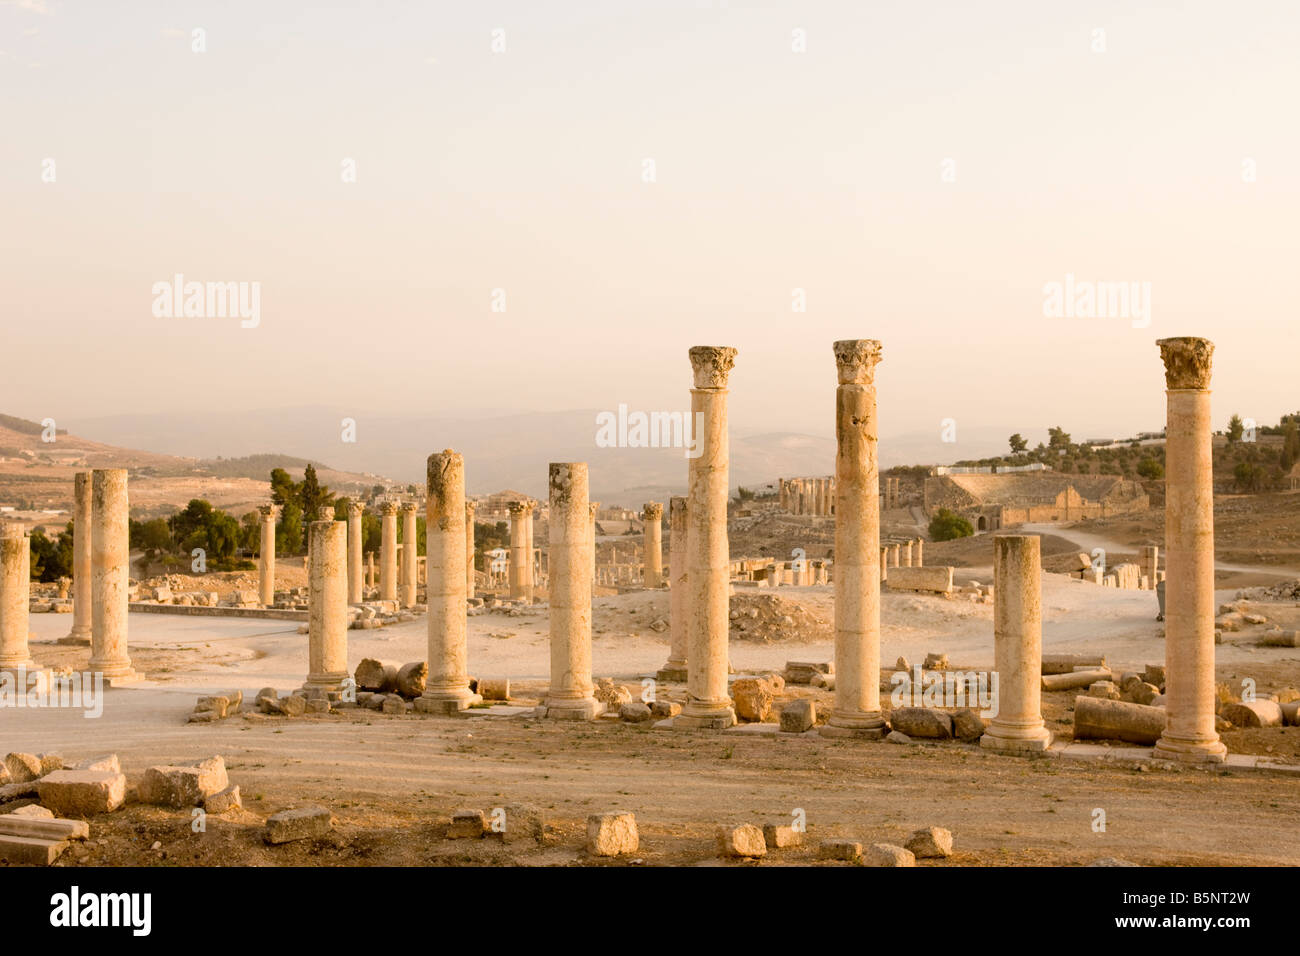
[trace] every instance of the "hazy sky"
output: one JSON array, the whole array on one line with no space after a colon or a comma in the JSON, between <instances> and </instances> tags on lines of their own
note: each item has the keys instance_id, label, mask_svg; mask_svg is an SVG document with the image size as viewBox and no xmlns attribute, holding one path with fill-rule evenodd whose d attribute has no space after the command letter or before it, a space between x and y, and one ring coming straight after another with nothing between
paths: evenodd
<instances>
[{"instance_id":1,"label":"hazy sky","mask_svg":"<svg viewBox=\"0 0 1300 956\"><path fill-rule=\"evenodd\" d=\"M0 3L0 271L5 361L0 410L75 428L77 417L156 410L329 404L387 413L685 407L691 344L735 345L741 351L732 378L733 427L828 433L833 418L834 338L881 338L881 434L957 426L1032 429L1058 422L1079 437L1162 425L1164 393L1156 337L1196 333L1216 341L1215 412L1220 427L1233 410L1267 423L1300 406L1297 257L1300 210L1300 4L1280 2L759 2L755 0L303 3L272 0L5 0ZM191 280L261 283L260 325L242 329L237 318L155 318L152 287L178 273ZM1151 321L1044 316L1044 284L1075 279L1151 283ZM807 312L791 311L794 288L806 290ZM506 312L491 312L493 289L505 290ZM355 160L356 183L342 182L343 160ZM192 52L194 29L202 29L207 52Z\"/></svg>"}]
</instances>

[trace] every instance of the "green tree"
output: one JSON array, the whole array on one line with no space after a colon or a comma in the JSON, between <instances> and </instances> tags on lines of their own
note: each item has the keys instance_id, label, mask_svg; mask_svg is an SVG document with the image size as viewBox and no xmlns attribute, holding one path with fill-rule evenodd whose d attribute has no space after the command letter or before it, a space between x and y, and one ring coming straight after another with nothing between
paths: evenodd
<instances>
[{"instance_id":1,"label":"green tree","mask_svg":"<svg viewBox=\"0 0 1300 956\"><path fill-rule=\"evenodd\" d=\"M1227 439L1230 444L1234 444L1241 441L1244 431L1244 425L1242 420L1238 414L1234 413L1231 417L1226 431Z\"/></svg>"},{"instance_id":2,"label":"green tree","mask_svg":"<svg viewBox=\"0 0 1300 956\"><path fill-rule=\"evenodd\" d=\"M304 541L303 536L303 530L304 526L302 509L298 503L290 500L282 508L276 534L276 548L278 552L288 555L294 555L302 553Z\"/></svg>"},{"instance_id":3,"label":"green tree","mask_svg":"<svg viewBox=\"0 0 1300 956\"><path fill-rule=\"evenodd\" d=\"M1049 430L1049 438L1048 447L1052 449L1068 449L1071 443L1071 436L1059 427L1051 427Z\"/></svg>"},{"instance_id":4,"label":"green tree","mask_svg":"<svg viewBox=\"0 0 1300 956\"><path fill-rule=\"evenodd\" d=\"M271 471L270 477L272 502L282 508L291 501L295 501L298 497L298 484L294 482L288 472L281 468L276 468Z\"/></svg>"},{"instance_id":5,"label":"green tree","mask_svg":"<svg viewBox=\"0 0 1300 956\"><path fill-rule=\"evenodd\" d=\"M332 495L327 488L320 484L314 466L310 463L305 466L304 478L300 486L299 496L304 522L320 521L324 515L332 512ZM327 507L331 512L326 512Z\"/></svg>"},{"instance_id":6,"label":"green tree","mask_svg":"<svg viewBox=\"0 0 1300 956\"><path fill-rule=\"evenodd\" d=\"M1137 466L1136 470L1138 475L1143 478L1154 480L1163 478L1164 474L1164 468L1160 463L1153 458L1144 458Z\"/></svg>"},{"instance_id":7,"label":"green tree","mask_svg":"<svg viewBox=\"0 0 1300 956\"><path fill-rule=\"evenodd\" d=\"M1027 450L1028 443L1019 432L1010 436L1009 441L1011 452L1013 454L1018 454Z\"/></svg>"},{"instance_id":8,"label":"green tree","mask_svg":"<svg viewBox=\"0 0 1300 956\"><path fill-rule=\"evenodd\" d=\"M929 528L930 537L935 541L946 541L973 535L975 531L969 520L956 514L946 508L941 508L930 521Z\"/></svg>"}]
</instances>

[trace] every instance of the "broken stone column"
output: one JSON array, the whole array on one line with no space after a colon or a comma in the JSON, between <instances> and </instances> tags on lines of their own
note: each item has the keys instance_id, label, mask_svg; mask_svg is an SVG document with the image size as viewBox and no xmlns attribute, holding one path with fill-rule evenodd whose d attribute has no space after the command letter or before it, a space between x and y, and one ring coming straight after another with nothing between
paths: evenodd
<instances>
[{"instance_id":1,"label":"broken stone column","mask_svg":"<svg viewBox=\"0 0 1300 956\"><path fill-rule=\"evenodd\" d=\"M92 602L91 568L92 540L92 504L91 471L75 473L74 481L73 561L72 601L73 605L73 621L70 634L59 643L89 645L91 636Z\"/></svg>"},{"instance_id":2,"label":"broken stone column","mask_svg":"<svg viewBox=\"0 0 1300 956\"><path fill-rule=\"evenodd\" d=\"M736 724L736 716L728 693L729 581L729 554L727 520L729 465L727 382L737 351L728 347L693 347L688 351L694 374L691 402L692 421L699 423L696 445L697 457L689 459L689 488L687 518L687 565L689 598L687 699L674 727L720 729Z\"/></svg>"},{"instance_id":3,"label":"broken stone column","mask_svg":"<svg viewBox=\"0 0 1300 956\"><path fill-rule=\"evenodd\" d=\"M662 562L661 525L663 510L663 504L656 502L646 502L641 516L644 523L644 553L643 583L645 587L658 588L662 582Z\"/></svg>"},{"instance_id":4,"label":"broken stone column","mask_svg":"<svg viewBox=\"0 0 1300 956\"><path fill-rule=\"evenodd\" d=\"M308 585L308 637L309 667L304 689L308 698L321 697L337 699L349 675L347 658L348 594L347 568L348 560L348 531L346 522L322 520L310 523L308 549L311 561Z\"/></svg>"},{"instance_id":5,"label":"broken stone column","mask_svg":"<svg viewBox=\"0 0 1300 956\"><path fill-rule=\"evenodd\" d=\"M471 501L466 501L465 506L466 536L466 594L467 600L475 597L476 586L475 581L475 558L476 554L475 535L475 522L476 504Z\"/></svg>"},{"instance_id":6,"label":"broken stone column","mask_svg":"<svg viewBox=\"0 0 1300 956\"><path fill-rule=\"evenodd\" d=\"M879 500L877 400L873 371L881 358L881 343L876 340L841 340L833 344L837 368L836 413L836 466L834 619L836 684L834 706L827 723L821 729L823 735L880 738L886 729L879 701L880 637Z\"/></svg>"},{"instance_id":7,"label":"broken stone column","mask_svg":"<svg viewBox=\"0 0 1300 956\"><path fill-rule=\"evenodd\" d=\"M605 709L593 696L591 652L592 591L590 555L591 515L589 500L588 466L584 463L551 463L549 467L550 537L550 687L538 712L540 716L561 719L591 720Z\"/></svg>"},{"instance_id":8,"label":"broken stone column","mask_svg":"<svg viewBox=\"0 0 1300 956\"><path fill-rule=\"evenodd\" d=\"M272 607L274 603L275 579L275 525L279 508L272 504L258 506L260 518L259 567L259 603L265 607Z\"/></svg>"},{"instance_id":9,"label":"broken stone column","mask_svg":"<svg viewBox=\"0 0 1300 956\"><path fill-rule=\"evenodd\" d=\"M428 457L426 513L428 673L424 693L415 702L415 708L422 713L455 713L481 701L481 697L470 690L467 657L466 552L464 480L464 461L461 455L449 449Z\"/></svg>"},{"instance_id":10,"label":"broken stone column","mask_svg":"<svg viewBox=\"0 0 1300 956\"><path fill-rule=\"evenodd\" d=\"M127 488L127 471L123 469L94 470L92 479L92 648L89 670L102 674L105 681L112 685L132 682L141 678L132 668L128 650L128 594L130 565L129 552L129 506Z\"/></svg>"},{"instance_id":11,"label":"broken stone column","mask_svg":"<svg viewBox=\"0 0 1300 956\"><path fill-rule=\"evenodd\" d=\"M22 526L15 522L0 522L0 673L14 674L20 668L28 669L36 667L28 648L31 559L30 540ZM15 690L22 694L28 690L27 686L15 685Z\"/></svg>"},{"instance_id":12,"label":"broken stone column","mask_svg":"<svg viewBox=\"0 0 1300 956\"><path fill-rule=\"evenodd\" d=\"M359 604L364 600L363 587L363 524L362 520L364 505L357 501L349 501L347 508L348 564L348 604Z\"/></svg>"},{"instance_id":13,"label":"broken stone column","mask_svg":"<svg viewBox=\"0 0 1300 956\"><path fill-rule=\"evenodd\" d=\"M981 747L1004 753L1044 752L1051 743L1051 734L1045 727L1041 712L1041 581L1040 538L1036 535L995 535L994 540L994 614L995 672L998 678L996 703L997 711L981 740Z\"/></svg>"},{"instance_id":14,"label":"broken stone column","mask_svg":"<svg viewBox=\"0 0 1300 956\"><path fill-rule=\"evenodd\" d=\"M1165 549L1166 553L1165 689L1166 729L1155 746L1155 757L1196 762L1218 762L1226 759L1226 749L1215 730L1214 547L1210 384L1214 344L1201 337L1159 339L1167 386Z\"/></svg>"},{"instance_id":15,"label":"broken stone column","mask_svg":"<svg viewBox=\"0 0 1300 956\"><path fill-rule=\"evenodd\" d=\"M532 592L530 576L530 550L528 546L528 531L527 524L530 523L532 509L529 503L522 501L517 501L509 503L510 525L509 574L509 598L532 604Z\"/></svg>"},{"instance_id":16,"label":"broken stone column","mask_svg":"<svg viewBox=\"0 0 1300 956\"><path fill-rule=\"evenodd\" d=\"M687 622L689 603L686 550L687 526L687 499L683 496L670 497L669 508L670 552L669 559L670 591L670 648L668 660L656 675L659 681L683 682L687 681Z\"/></svg>"},{"instance_id":17,"label":"broken stone column","mask_svg":"<svg viewBox=\"0 0 1300 956\"><path fill-rule=\"evenodd\" d=\"M380 593L380 599L388 601L396 601L398 596L397 527L398 506L396 502L386 501L381 505Z\"/></svg>"},{"instance_id":18,"label":"broken stone column","mask_svg":"<svg viewBox=\"0 0 1300 956\"><path fill-rule=\"evenodd\" d=\"M416 514L417 506L415 502L403 502L399 507L402 517L402 528L403 544L399 594L402 606L410 608L416 604L418 552L418 536Z\"/></svg>"},{"instance_id":19,"label":"broken stone column","mask_svg":"<svg viewBox=\"0 0 1300 956\"><path fill-rule=\"evenodd\" d=\"M1148 583L1148 588L1154 589L1157 579L1159 556L1159 546L1142 546L1140 553L1139 563L1141 574L1145 576Z\"/></svg>"}]
</instances>

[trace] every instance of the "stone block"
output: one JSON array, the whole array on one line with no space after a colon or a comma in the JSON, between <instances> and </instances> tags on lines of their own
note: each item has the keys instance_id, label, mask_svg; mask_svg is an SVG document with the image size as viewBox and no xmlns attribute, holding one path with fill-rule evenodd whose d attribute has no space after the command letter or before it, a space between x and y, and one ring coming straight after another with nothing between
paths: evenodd
<instances>
[{"instance_id":1,"label":"stone block","mask_svg":"<svg viewBox=\"0 0 1300 956\"><path fill-rule=\"evenodd\" d=\"M18 752L12 752L6 755L4 762L12 783L22 783L35 780L42 776L40 758L33 754Z\"/></svg>"},{"instance_id":2,"label":"stone block","mask_svg":"<svg viewBox=\"0 0 1300 956\"><path fill-rule=\"evenodd\" d=\"M73 816L80 817L114 811L125 802L126 780L124 774L105 771L81 770L59 770L40 779L37 786L40 803L59 816Z\"/></svg>"},{"instance_id":3,"label":"stone block","mask_svg":"<svg viewBox=\"0 0 1300 956\"><path fill-rule=\"evenodd\" d=\"M266 843L274 845L305 839L318 839L328 835L333 825L333 816L327 809L315 805L283 811L274 814L267 819L265 831L263 837Z\"/></svg>"},{"instance_id":4,"label":"stone block","mask_svg":"<svg viewBox=\"0 0 1300 956\"><path fill-rule=\"evenodd\" d=\"M142 803L178 808L185 808L203 805L206 798L225 789L230 785L223 758L216 756L192 765L156 766L147 769L137 789L139 798Z\"/></svg>"},{"instance_id":5,"label":"stone block","mask_svg":"<svg viewBox=\"0 0 1300 956\"><path fill-rule=\"evenodd\" d=\"M447 839L480 839L487 833L488 825L483 810L469 809L462 809L454 812L446 833Z\"/></svg>"},{"instance_id":6,"label":"stone block","mask_svg":"<svg viewBox=\"0 0 1300 956\"><path fill-rule=\"evenodd\" d=\"M620 706L619 711L620 718L627 722L639 723L651 720L653 715L649 706L639 701L634 701Z\"/></svg>"},{"instance_id":7,"label":"stone block","mask_svg":"<svg viewBox=\"0 0 1300 956\"><path fill-rule=\"evenodd\" d=\"M521 843L545 843L545 813L539 808L529 805L515 803L504 806L504 828L499 835L506 844Z\"/></svg>"},{"instance_id":8,"label":"stone block","mask_svg":"<svg viewBox=\"0 0 1300 956\"><path fill-rule=\"evenodd\" d=\"M1225 705L1220 711L1220 716L1229 721L1237 728L1253 728L1283 725L1283 708L1276 701L1260 698L1250 702L1235 702Z\"/></svg>"},{"instance_id":9,"label":"stone block","mask_svg":"<svg viewBox=\"0 0 1300 956\"><path fill-rule=\"evenodd\" d=\"M626 811L589 815L587 823L587 850L591 855L603 857L612 857L635 852L639 847L639 838L634 814Z\"/></svg>"},{"instance_id":10,"label":"stone block","mask_svg":"<svg viewBox=\"0 0 1300 956\"><path fill-rule=\"evenodd\" d=\"M952 855L952 835L950 831L944 828L929 827L912 832L905 846L916 858L945 858Z\"/></svg>"},{"instance_id":11,"label":"stone block","mask_svg":"<svg viewBox=\"0 0 1300 956\"><path fill-rule=\"evenodd\" d=\"M782 706L780 714L780 728L782 732L793 733L800 733L808 731L814 726L816 717L815 702L809 699L798 699L787 702Z\"/></svg>"},{"instance_id":12,"label":"stone block","mask_svg":"<svg viewBox=\"0 0 1300 956\"><path fill-rule=\"evenodd\" d=\"M737 826L722 826L717 829L716 836L719 856L737 858L757 858L766 855L767 845L763 831L753 824L742 824Z\"/></svg>"},{"instance_id":13,"label":"stone block","mask_svg":"<svg viewBox=\"0 0 1300 956\"><path fill-rule=\"evenodd\" d=\"M893 710L890 716L890 725L893 730L900 732L913 739L951 739L953 735L953 719L948 713L934 709L919 707L904 707Z\"/></svg>"},{"instance_id":14,"label":"stone block","mask_svg":"<svg viewBox=\"0 0 1300 956\"><path fill-rule=\"evenodd\" d=\"M914 867L916 858L912 852L904 848L885 843L873 843L866 850L863 856L864 865L875 867Z\"/></svg>"},{"instance_id":15,"label":"stone block","mask_svg":"<svg viewBox=\"0 0 1300 956\"><path fill-rule=\"evenodd\" d=\"M233 810L242 809L242 802L239 785L230 785L224 789L205 798L203 806L208 813L221 814Z\"/></svg>"},{"instance_id":16,"label":"stone block","mask_svg":"<svg viewBox=\"0 0 1300 956\"><path fill-rule=\"evenodd\" d=\"M985 720L974 710L967 707L956 712L953 716L953 734L957 739L968 743L977 741L984 735L986 728Z\"/></svg>"},{"instance_id":17,"label":"stone block","mask_svg":"<svg viewBox=\"0 0 1300 956\"><path fill-rule=\"evenodd\" d=\"M853 862L861 861L863 854L862 844L858 842L849 840L828 840L822 842L818 848L817 855L819 859ZM891 573L895 570L891 568Z\"/></svg>"},{"instance_id":18,"label":"stone block","mask_svg":"<svg viewBox=\"0 0 1300 956\"><path fill-rule=\"evenodd\" d=\"M944 566L906 567L890 567L884 584L890 590L939 593L947 594L953 590L953 568Z\"/></svg>"},{"instance_id":19,"label":"stone block","mask_svg":"<svg viewBox=\"0 0 1300 956\"><path fill-rule=\"evenodd\" d=\"M737 678L731 683L730 692L737 717L743 720L759 722L764 721L770 715L774 696L771 686L765 679L753 677Z\"/></svg>"},{"instance_id":20,"label":"stone block","mask_svg":"<svg viewBox=\"0 0 1300 956\"><path fill-rule=\"evenodd\" d=\"M657 718L669 718L677 716L681 711L681 705L672 701L664 700L656 700L651 705L651 711L653 716Z\"/></svg>"},{"instance_id":21,"label":"stone block","mask_svg":"<svg viewBox=\"0 0 1300 956\"><path fill-rule=\"evenodd\" d=\"M767 847L773 849L786 848L801 845L803 841L803 833L789 825L768 824L763 827L763 834Z\"/></svg>"}]
</instances>

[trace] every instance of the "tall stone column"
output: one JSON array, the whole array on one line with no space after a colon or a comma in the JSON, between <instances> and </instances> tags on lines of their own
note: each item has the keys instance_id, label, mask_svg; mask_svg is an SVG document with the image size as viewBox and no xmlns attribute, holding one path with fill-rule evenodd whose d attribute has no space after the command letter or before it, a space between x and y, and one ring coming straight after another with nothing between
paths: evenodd
<instances>
[{"instance_id":1,"label":"tall stone column","mask_svg":"<svg viewBox=\"0 0 1300 956\"><path fill-rule=\"evenodd\" d=\"M646 502L641 516L644 523L644 586L654 588L661 586L663 577L662 566L662 523L663 505L657 502Z\"/></svg>"},{"instance_id":2,"label":"tall stone column","mask_svg":"<svg viewBox=\"0 0 1300 956\"><path fill-rule=\"evenodd\" d=\"M900 545L896 543L890 546L890 567L900 567Z\"/></svg>"},{"instance_id":3,"label":"tall stone column","mask_svg":"<svg viewBox=\"0 0 1300 956\"><path fill-rule=\"evenodd\" d=\"M528 601L532 601L536 593L537 585L537 575L536 550L534 546L535 502L529 501L524 523L526 538L526 565L529 594Z\"/></svg>"},{"instance_id":4,"label":"tall stone column","mask_svg":"<svg viewBox=\"0 0 1300 956\"><path fill-rule=\"evenodd\" d=\"M364 504L358 501L349 501L347 510L348 560L348 603L359 604L364 600L363 583L363 522Z\"/></svg>"},{"instance_id":5,"label":"tall stone column","mask_svg":"<svg viewBox=\"0 0 1300 956\"><path fill-rule=\"evenodd\" d=\"M133 669L128 652L129 522L129 507L127 487L127 471L123 469L105 469L92 472L92 650L89 667L92 672L100 673L110 686L133 682L141 678Z\"/></svg>"},{"instance_id":6,"label":"tall stone column","mask_svg":"<svg viewBox=\"0 0 1300 956\"><path fill-rule=\"evenodd\" d=\"M344 521L320 520L309 524L308 552L310 556L310 570L308 584L308 672L304 688L308 697L326 697L337 700L349 675L347 655L348 603L348 527Z\"/></svg>"},{"instance_id":7,"label":"tall stone column","mask_svg":"<svg viewBox=\"0 0 1300 956\"><path fill-rule=\"evenodd\" d=\"M917 538L915 542L914 566L919 567L923 567L923 553L924 539Z\"/></svg>"},{"instance_id":8,"label":"tall stone column","mask_svg":"<svg viewBox=\"0 0 1300 956\"><path fill-rule=\"evenodd\" d=\"M278 510L274 504L259 505L260 525L259 566L259 603L265 607L272 607L274 603L275 581L275 526Z\"/></svg>"},{"instance_id":9,"label":"tall stone column","mask_svg":"<svg viewBox=\"0 0 1300 956\"><path fill-rule=\"evenodd\" d=\"M821 728L822 735L880 738L886 730L879 699L880 637L879 495L877 397L873 371L881 358L881 343L875 339L835 341L833 348L837 369L836 412L836 469L834 619L836 684L834 707L826 725Z\"/></svg>"},{"instance_id":10,"label":"tall stone column","mask_svg":"<svg viewBox=\"0 0 1300 956\"><path fill-rule=\"evenodd\" d=\"M1046 751L1052 739L1041 716L1041 581L1040 538L1036 535L994 535L994 635L995 671L998 677L997 712L980 742L982 747L1004 753Z\"/></svg>"},{"instance_id":11,"label":"tall stone column","mask_svg":"<svg viewBox=\"0 0 1300 956\"><path fill-rule=\"evenodd\" d=\"M475 522L476 504L471 501L466 501L465 508L466 534L466 593L467 599L475 598L475 558L476 554L475 535Z\"/></svg>"},{"instance_id":12,"label":"tall stone column","mask_svg":"<svg viewBox=\"0 0 1300 956\"><path fill-rule=\"evenodd\" d=\"M700 424L696 440L697 457L689 459L689 486L687 524L687 562L689 591L687 699L674 727L719 729L735 725L736 717L728 691L729 581L729 543L727 523L729 464L727 384L737 351L728 347L693 347L689 351L694 377L691 399L692 421Z\"/></svg>"},{"instance_id":13,"label":"tall stone column","mask_svg":"<svg viewBox=\"0 0 1300 956\"><path fill-rule=\"evenodd\" d=\"M92 631L92 515L92 472L78 472L74 477L73 572L72 596L73 600L73 622L70 634L59 643L89 645Z\"/></svg>"},{"instance_id":14,"label":"tall stone column","mask_svg":"<svg viewBox=\"0 0 1300 956\"><path fill-rule=\"evenodd\" d=\"M523 501L510 502L508 507L510 516L509 595L511 599L532 603L531 575L530 577L531 553L528 543L528 525L531 521L531 505Z\"/></svg>"},{"instance_id":15,"label":"tall stone column","mask_svg":"<svg viewBox=\"0 0 1300 956\"><path fill-rule=\"evenodd\" d=\"M424 693L415 703L416 709L424 713L456 713L482 700L469 687L467 652L466 559L464 458L459 454L449 449L429 456L427 463L426 538L428 620L428 676Z\"/></svg>"},{"instance_id":16,"label":"tall stone column","mask_svg":"<svg viewBox=\"0 0 1300 956\"><path fill-rule=\"evenodd\" d=\"M374 554L371 552L366 555L365 584L366 588L373 589L375 585L375 571Z\"/></svg>"},{"instance_id":17,"label":"tall stone column","mask_svg":"<svg viewBox=\"0 0 1300 956\"><path fill-rule=\"evenodd\" d=\"M905 544L902 554L903 554L902 561L903 566L908 567L912 567L912 556L913 542L910 538Z\"/></svg>"},{"instance_id":18,"label":"tall stone column","mask_svg":"<svg viewBox=\"0 0 1300 956\"><path fill-rule=\"evenodd\" d=\"M402 518L402 530L403 542L401 576L399 594L402 605L409 608L416 604L417 591L418 533L416 515L417 506L415 502L403 502L399 508Z\"/></svg>"},{"instance_id":19,"label":"tall stone column","mask_svg":"<svg viewBox=\"0 0 1300 956\"><path fill-rule=\"evenodd\" d=\"M687 498L683 496L672 496L669 503L669 508L670 646L668 660L655 676L658 681L683 683L687 680L687 623L689 611L689 597L686 550L687 542Z\"/></svg>"},{"instance_id":20,"label":"tall stone column","mask_svg":"<svg viewBox=\"0 0 1300 956\"><path fill-rule=\"evenodd\" d=\"M1226 759L1226 748L1215 731L1214 558L1214 527L1212 473L1211 373L1214 344L1201 337L1159 339L1167 386L1165 546L1166 550L1166 727L1153 751L1158 758L1196 762L1219 762Z\"/></svg>"},{"instance_id":21,"label":"tall stone column","mask_svg":"<svg viewBox=\"0 0 1300 956\"><path fill-rule=\"evenodd\" d=\"M889 563L888 559L889 551L889 547L882 547L880 550L880 580L883 581L887 580L887 570Z\"/></svg>"},{"instance_id":22,"label":"tall stone column","mask_svg":"<svg viewBox=\"0 0 1300 956\"><path fill-rule=\"evenodd\" d=\"M15 675L19 669L33 669L35 665L28 648L31 559L30 540L22 526L14 522L0 522L0 672ZM29 687L15 683L14 691L25 694Z\"/></svg>"},{"instance_id":23,"label":"tall stone column","mask_svg":"<svg viewBox=\"0 0 1300 956\"><path fill-rule=\"evenodd\" d=\"M789 506L787 484L786 478L778 478L778 505L781 511L789 511ZM670 523L671 521L671 512L670 514Z\"/></svg>"},{"instance_id":24,"label":"tall stone column","mask_svg":"<svg viewBox=\"0 0 1300 956\"><path fill-rule=\"evenodd\" d=\"M391 501L385 501L381 507L381 544L380 567L380 599L387 601L396 601L398 597L397 528L398 504Z\"/></svg>"},{"instance_id":25,"label":"tall stone column","mask_svg":"<svg viewBox=\"0 0 1300 956\"><path fill-rule=\"evenodd\" d=\"M592 656L591 512L589 498L588 466L584 463L551 463L549 467L550 537L550 688L537 714L549 718L589 720L603 712L604 706L593 697Z\"/></svg>"},{"instance_id":26,"label":"tall stone column","mask_svg":"<svg viewBox=\"0 0 1300 956\"><path fill-rule=\"evenodd\" d=\"M593 585L598 583L598 562L597 529L596 517L598 512L600 503L594 501L589 503L590 524L591 554L591 565L593 581Z\"/></svg>"}]
</instances>

